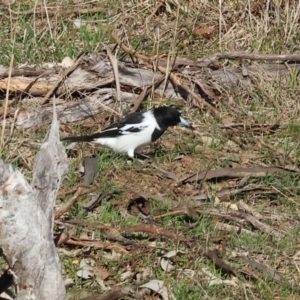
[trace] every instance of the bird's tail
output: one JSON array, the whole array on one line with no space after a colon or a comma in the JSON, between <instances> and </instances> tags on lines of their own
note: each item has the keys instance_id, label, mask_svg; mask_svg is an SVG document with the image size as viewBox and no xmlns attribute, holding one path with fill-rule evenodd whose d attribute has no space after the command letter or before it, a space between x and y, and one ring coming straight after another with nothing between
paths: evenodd
<instances>
[{"instance_id":1,"label":"bird's tail","mask_svg":"<svg viewBox=\"0 0 300 300\"><path fill-rule=\"evenodd\" d=\"M94 141L94 137L92 136L69 136L71 137L66 137L61 139L61 141L78 142L90 142Z\"/></svg>"}]
</instances>

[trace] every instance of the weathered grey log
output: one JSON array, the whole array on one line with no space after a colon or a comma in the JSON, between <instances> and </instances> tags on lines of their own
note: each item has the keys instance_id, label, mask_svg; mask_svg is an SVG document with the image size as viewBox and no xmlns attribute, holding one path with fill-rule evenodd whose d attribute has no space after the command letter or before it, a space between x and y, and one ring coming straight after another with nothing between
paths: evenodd
<instances>
[{"instance_id":1,"label":"weathered grey log","mask_svg":"<svg viewBox=\"0 0 300 300\"><path fill-rule=\"evenodd\" d=\"M83 100L78 101L66 102L58 106L57 105L57 109L58 119L63 123L68 123L83 120L87 118L95 116L101 112L105 111L105 107L113 107L115 100L115 90L111 88L104 88L95 92L88 96ZM43 106L37 105L27 110L25 109L19 111L15 124L17 127L21 127L25 129L40 125L51 120L52 116L52 109L48 106ZM121 92L122 98L122 109L125 109L128 105L133 104L137 96L133 94L125 92Z\"/></svg>"},{"instance_id":2,"label":"weathered grey log","mask_svg":"<svg viewBox=\"0 0 300 300\"><path fill-rule=\"evenodd\" d=\"M274 80L278 80L292 75L292 72L298 72L300 69L300 64L287 64L289 65L281 64L256 64L245 67L248 74L247 76L243 76L241 68L226 68L218 70L211 71L211 76L213 80L222 86L227 89L231 87L237 86L239 83L247 85L251 85L252 84L250 76L258 76L266 81Z\"/></svg>"},{"instance_id":3,"label":"weathered grey log","mask_svg":"<svg viewBox=\"0 0 300 300\"><path fill-rule=\"evenodd\" d=\"M66 154L59 138L59 127L55 112L48 140L41 148L37 156L33 171L32 185L29 184L21 173L11 165L0 161L0 243L3 253L13 275L18 299L65 299L65 291L64 282L62 277L60 260L54 244L52 232L54 217L53 211L58 191L68 167Z\"/></svg>"},{"instance_id":4,"label":"weathered grey log","mask_svg":"<svg viewBox=\"0 0 300 300\"><path fill-rule=\"evenodd\" d=\"M34 96L44 96L59 82L56 94L62 99L75 92L84 93L85 97L77 101L65 102L57 106L59 120L63 122L75 122L101 113L107 109L113 109L116 101L116 94L114 84L115 80L111 64L106 56L102 52L87 54L81 57L80 65L59 83L63 70L60 65L46 64L40 68L34 68L34 66L22 66L13 70L9 88L7 79L8 69L0 65L0 89L25 92ZM188 86L198 94L197 84L200 90L199 82L207 82L214 83L214 87L219 86L224 89L241 84L252 85L252 77L258 77L268 80L280 79L290 76L292 72L299 72L300 64L293 63L287 64L258 64L258 63L240 68L224 68L216 70L202 67L201 63L186 60L187 65L183 67L182 63L176 67L180 68L175 72L184 85ZM162 74L158 72L154 72L152 66L145 64L135 64L128 62L119 62L118 66L120 83L122 90L121 94L123 109L134 103L138 96L145 88L151 86ZM26 103L18 113L16 120L12 117L6 122L14 122L19 127L26 129L34 126L38 126L51 119L51 108L38 104L33 107L28 107ZM181 89L177 89L170 81L164 81L154 89L153 97L177 100L188 99L189 95ZM202 91L214 102L218 97L212 89ZM25 76L20 76L23 70Z\"/></svg>"}]
</instances>

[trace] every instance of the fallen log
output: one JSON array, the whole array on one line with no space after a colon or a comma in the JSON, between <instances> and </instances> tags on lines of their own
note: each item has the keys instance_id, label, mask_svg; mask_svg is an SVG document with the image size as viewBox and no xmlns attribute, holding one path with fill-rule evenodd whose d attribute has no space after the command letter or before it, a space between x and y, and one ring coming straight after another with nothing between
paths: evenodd
<instances>
[{"instance_id":1,"label":"fallen log","mask_svg":"<svg viewBox=\"0 0 300 300\"><path fill-rule=\"evenodd\" d=\"M54 208L58 191L68 168L67 157L63 146L59 138L59 128L55 112L48 140L42 146L37 155L33 170L33 178L30 186L21 172L11 165L0 161L0 241L2 252L9 267L8 273L12 275L16 290L16 299L65 299L66 294L59 257L53 241Z\"/></svg>"},{"instance_id":2,"label":"fallen log","mask_svg":"<svg viewBox=\"0 0 300 300\"><path fill-rule=\"evenodd\" d=\"M219 117L219 113L215 106L222 91L238 85L255 85L258 77L264 80L277 80L288 77L294 72L299 72L300 64L296 63L256 63L233 68L220 67L216 70L216 59L249 59L260 60L264 59L285 60L293 58L294 56L279 55L269 56L245 53L218 53L206 60L199 62L178 58L168 63L164 58L151 57L135 54L139 62L123 61L118 62L118 74L114 74L109 57L103 51L82 55L75 64L66 71L61 64L45 64L40 67L24 65L11 70L11 77L9 82L9 68L0 65L0 89L7 90L23 97L21 109L14 115L15 110L10 114L6 124L13 124L24 129L36 126L40 126L45 122L50 121L52 112L51 106L41 104L47 104L47 95L53 94L60 98L61 102L57 106L58 119L63 123L76 122L99 114L106 110L114 110L116 99L120 97L117 110L121 111L132 107L136 110L141 102L140 93L145 99L150 92L152 98L164 98L176 101L192 99L197 106L201 108L207 107L215 116ZM120 94L117 98L115 88L115 79L118 75L121 88ZM28 95L35 97L33 103L28 99ZM159 67L154 69L150 62L156 63ZM132 51L129 47L123 46L126 51ZM162 72L166 77L162 81ZM66 101L67 97L74 100Z\"/></svg>"}]
</instances>

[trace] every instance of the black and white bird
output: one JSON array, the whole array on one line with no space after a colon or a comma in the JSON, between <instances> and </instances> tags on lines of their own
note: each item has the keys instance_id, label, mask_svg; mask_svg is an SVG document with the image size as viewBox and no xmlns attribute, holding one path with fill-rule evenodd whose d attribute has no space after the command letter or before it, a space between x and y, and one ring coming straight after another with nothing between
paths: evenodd
<instances>
[{"instance_id":1,"label":"black and white bird","mask_svg":"<svg viewBox=\"0 0 300 300\"><path fill-rule=\"evenodd\" d=\"M117 123L111 125L100 132L91 135L67 137L62 139L63 141L78 142L90 142L97 143L110 148L119 153L126 153L130 158L134 158L135 151L142 147L155 141L171 126L181 126L193 129L189 122L186 121L177 110L172 107L163 106L163 107L154 108L143 113L141 112L130 113L126 118Z\"/></svg>"}]
</instances>

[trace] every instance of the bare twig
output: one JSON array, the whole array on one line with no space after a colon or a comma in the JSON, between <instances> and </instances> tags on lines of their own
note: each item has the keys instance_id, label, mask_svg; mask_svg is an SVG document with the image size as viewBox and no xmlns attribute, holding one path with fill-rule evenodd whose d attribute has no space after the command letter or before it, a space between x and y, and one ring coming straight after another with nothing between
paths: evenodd
<instances>
[{"instance_id":1,"label":"bare twig","mask_svg":"<svg viewBox=\"0 0 300 300\"><path fill-rule=\"evenodd\" d=\"M114 290L104 295L99 294L90 296L83 299L81 300L116 300L127 296L131 298L132 299L145 299L146 297L147 296L151 294L151 290L147 288L144 288L140 290L136 291L131 288L127 287L122 288L124 289L118 290Z\"/></svg>"},{"instance_id":2,"label":"bare twig","mask_svg":"<svg viewBox=\"0 0 300 300\"><path fill-rule=\"evenodd\" d=\"M238 233L236 234L242 233L253 236L257 236L257 234L249 230L242 228L239 226L231 225L226 223L216 222L214 228L220 231L233 232Z\"/></svg>"},{"instance_id":3,"label":"bare twig","mask_svg":"<svg viewBox=\"0 0 300 300\"><path fill-rule=\"evenodd\" d=\"M76 191L72 198L66 203L61 206L56 212L55 215L55 219L57 219L59 218L65 213L78 201L79 197L90 193L95 191L98 187L99 186L94 186L89 189L85 189L84 187L79 187Z\"/></svg>"},{"instance_id":4,"label":"bare twig","mask_svg":"<svg viewBox=\"0 0 300 300\"><path fill-rule=\"evenodd\" d=\"M242 212L240 211L236 212L232 211L231 214L231 215L236 216L243 218L249 222L256 228L262 231L263 232L273 236L274 237L278 239L281 239L288 235L287 233L283 233L278 231L274 229L269 225L258 220L253 216L247 213Z\"/></svg>"},{"instance_id":5,"label":"bare twig","mask_svg":"<svg viewBox=\"0 0 300 300\"><path fill-rule=\"evenodd\" d=\"M237 204L239 209L249 213L250 214L254 215L253 216L259 220L263 219L263 216L259 213L252 207L251 207L246 203L242 200L239 200Z\"/></svg>"},{"instance_id":6,"label":"bare twig","mask_svg":"<svg viewBox=\"0 0 300 300\"><path fill-rule=\"evenodd\" d=\"M63 16L70 15L76 15L89 14L101 12L105 12L105 8L101 7L103 6L98 7L88 8L84 8L84 9L80 7L76 8L71 6L61 5L62 6L48 7L47 6L48 14L49 16L58 15L65 15ZM46 13L46 9L42 6L37 9L35 9L35 8L23 11L16 11L9 9L8 9L11 14L16 16L18 17L13 17L13 19L15 18L19 18L18 16L23 15L27 15L40 14L45 15Z\"/></svg>"},{"instance_id":7,"label":"bare twig","mask_svg":"<svg viewBox=\"0 0 300 300\"><path fill-rule=\"evenodd\" d=\"M145 98L150 92L153 86L154 88L161 84L164 80L165 79L165 75L164 75L159 78L152 84L145 87L143 91L139 96L137 100L135 101L134 105L131 110L132 113L137 111L139 108L142 102Z\"/></svg>"},{"instance_id":8,"label":"bare twig","mask_svg":"<svg viewBox=\"0 0 300 300\"><path fill-rule=\"evenodd\" d=\"M65 244L80 246L85 247L92 247L95 249L99 249L114 250L119 251L124 253L128 253L128 251L121 245L117 243L104 242L97 240L90 240L76 239L73 237L64 242L66 243Z\"/></svg>"},{"instance_id":9,"label":"bare twig","mask_svg":"<svg viewBox=\"0 0 300 300\"><path fill-rule=\"evenodd\" d=\"M283 168L275 167L266 167L258 166L260 167L246 168L223 168L214 170L204 171L201 172L195 175L190 176L179 181L185 183L201 181L204 177L207 180L214 178L228 177L231 178L250 176L253 177L262 177L270 175L276 173L280 174L284 173L285 174L290 173L292 172Z\"/></svg>"},{"instance_id":10,"label":"bare twig","mask_svg":"<svg viewBox=\"0 0 300 300\"><path fill-rule=\"evenodd\" d=\"M43 105L48 103L51 96L55 93L66 77L70 75L79 65L81 62L81 58L83 54L81 55L80 55L76 62L64 72L62 76L58 79L56 83L48 92L43 99L41 104Z\"/></svg>"},{"instance_id":11,"label":"bare twig","mask_svg":"<svg viewBox=\"0 0 300 300\"><path fill-rule=\"evenodd\" d=\"M107 54L110 60L112 67L115 79L117 94L117 102L120 104L118 108L119 109L119 113L122 117L122 105L121 100L122 102L121 96L121 92L119 76L118 66L118 62L116 58L112 53L109 47L105 45L104 44L104 48L107 52Z\"/></svg>"},{"instance_id":12,"label":"bare twig","mask_svg":"<svg viewBox=\"0 0 300 300\"><path fill-rule=\"evenodd\" d=\"M162 227L154 226L156 225L145 224L141 224L139 225L138 225L122 228L122 231L125 232L129 233L130 232L139 232L137 231L144 232L151 233L151 234L164 236L175 240L181 242L189 242L192 240L184 237L185 236L178 235L173 232Z\"/></svg>"},{"instance_id":13,"label":"bare twig","mask_svg":"<svg viewBox=\"0 0 300 300\"><path fill-rule=\"evenodd\" d=\"M6 124L6 119L8 104L9 92L9 88L11 80L11 74L13 66L14 59L14 55L12 52L11 56L10 65L9 73L7 86L8 86L6 93L4 105L4 110L3 121L1 131L1 138L0 142L1 150L4 145L4 135Z\"/></svg>"},{"instance_id":14,"label":"bare twig","mask_svg":"<svg viewBox=\"0 0 300 300\"><path fill-rule=\"evenodd\" d=\"M214 108L214 107L193 91L187 86L182 83L178 76L174 75L172 72L168 72L167 69L159 65L157 65L158 70L163 73L167 76L169 76L170 80L179 88L183 89L184 90L189 94L197 101L199 105L202 105L208 108L215 116L220 117L220 114L218 110ZM146 62L152 64L152 63L154 59L144 55L137 53L136 51L129 47L124 44L118 37L115 33L112 33L112 37L115 41L125 52L129 53L134 56L145 61Z\"/></svg>"},{"instance_id":15,"label":"bare twig","mask_svg":"<svg viewBox=\"0 0 300 300\"><path fill-rule=\"evenodd\" d=\"M258 60L273 61L271 60L284 61L300 61L300 54L283 54L279 55L275 54L260 54L244 52L218 52L220 53L216 53L205 59L203 61L211 63L219 59L243 59Z\"/></svg>"},{"instance_id":16,"label":"bare twig","mask_svg":"<svg viewBox=\"0 0 300 300\"><path fill-rule=\"evenodd\" d=\"M261 194L266 193L273 194L274 192L273 190L262 185L252 185L253 184L240 188L224 188L216 193L215 196L219 198L220 199L227 199L231 196L237 195L237 194L246 192L255 191L259 191ZM191 200L202 201L206 200L211 198L213 196L209 193L205 192L204 193L198 194L190 197ZM205 179L202 180L205 181Z\"/></svg>"}]
</instances>

